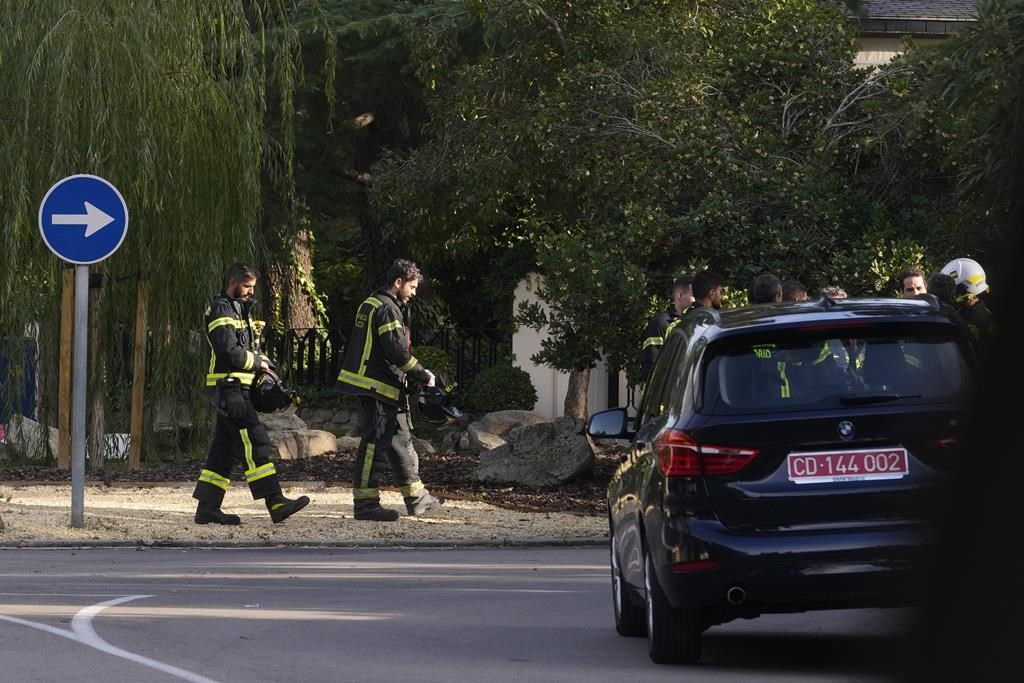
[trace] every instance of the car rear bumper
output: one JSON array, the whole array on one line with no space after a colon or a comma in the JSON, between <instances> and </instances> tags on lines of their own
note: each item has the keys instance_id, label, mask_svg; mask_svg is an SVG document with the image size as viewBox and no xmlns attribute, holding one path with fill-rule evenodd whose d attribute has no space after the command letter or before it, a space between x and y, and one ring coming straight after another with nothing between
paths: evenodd
<instances>
[{"instance_id":1,"label":"car rear bumper","mask_svg":"<svg viewBox=\"0 0 1024 683\"><path fill-rule=\"evenodd\" d=\"M714 622L769 612L785 612L852 607L913 605L916 601L915 588L921 585L919 574L928 540L923 527L910 525L821 531L739 532L727 529L715 520L695 520L689 518L681 531L673 525L662 528L662 543L649 545L662 551L653 557L666 598L676 607L712 610L720 616ZM673 571L672 563L705 556L720 561L714 569L689 572Z\"/></svg>"}]
</instances>

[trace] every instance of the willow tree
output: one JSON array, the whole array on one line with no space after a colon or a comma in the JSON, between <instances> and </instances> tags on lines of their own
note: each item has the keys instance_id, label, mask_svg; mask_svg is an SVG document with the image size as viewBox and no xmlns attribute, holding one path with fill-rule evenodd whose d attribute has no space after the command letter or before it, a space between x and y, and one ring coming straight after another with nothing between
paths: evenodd
<instances>
[{"instance_id":1,"label":"willow tree","mask_svg":"<svg viewBox=\"0 0 1024 683\"><path fill-rule=\"evenodd\" d=\"M38 337L42 423L54 424L62 264L43 244L37 222L39 203L53 182L78 172L99 175L117 185L131 212L127 237L118 251L100 265L106 281L98 307L100 363L90 378L91 390L102 391L117 415L131 386L130 341L134 326L136 281L148 280L151 341L149 396L171 396L192 406L193 417L199 417L203 346L201 331L204 302L218 289L224 266L236 259L260 261L261 188L269 172L287 192L290 176L291 92L300 69L297 33L291 27L287 0L46 0L0 0L0 178L0 220L4 236L0 257L0 335ZM271 106L279 118L271 130L264 115Z\"/></svg>"}]
</instances>

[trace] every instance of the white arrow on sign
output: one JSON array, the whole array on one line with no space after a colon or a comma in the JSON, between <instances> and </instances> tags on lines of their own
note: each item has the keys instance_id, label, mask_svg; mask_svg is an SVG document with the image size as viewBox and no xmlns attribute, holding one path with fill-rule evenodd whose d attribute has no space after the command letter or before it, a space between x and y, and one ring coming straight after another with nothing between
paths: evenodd
<instances>
[{"instance_id":1,"label":"white arrow on sign","mask_svg":"<svg viewBox=\"0 0 1024 683\"><path fill-rule=\"evenodd\" d=\"M53 225L73 225L77 226L86 225L85 237L89 237L113 222L115 219L86 200L84 203L86 214L53 214L52 219Z\"/></svg>"}]
</instances>

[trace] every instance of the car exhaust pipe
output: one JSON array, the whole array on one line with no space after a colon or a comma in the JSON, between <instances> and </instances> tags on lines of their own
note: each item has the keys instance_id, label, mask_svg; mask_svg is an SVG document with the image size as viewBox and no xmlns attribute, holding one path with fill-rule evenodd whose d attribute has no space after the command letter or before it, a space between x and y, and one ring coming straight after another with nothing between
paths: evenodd
<instances>
[{"instance_id":1,"label":"car exhaust pipe","mask_svg":"<svg viewBox=\"0 0 1024 683\"><path fill-rule=\"evenodd\" d=\"M728 589L726 593L726 600L732 605L737 606L743 604L746 599L746 592L742 587L734 586Z\"/></svg>"}]
</instances>

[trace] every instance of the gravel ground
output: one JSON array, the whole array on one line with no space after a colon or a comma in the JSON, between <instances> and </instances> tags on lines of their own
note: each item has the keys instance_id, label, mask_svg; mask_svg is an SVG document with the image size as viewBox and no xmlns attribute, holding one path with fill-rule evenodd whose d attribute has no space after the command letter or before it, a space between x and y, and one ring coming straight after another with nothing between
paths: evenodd
<instances>
[{"instance_id":1,"label":"gravel ground","mask_svg":"<svg viewBox=\"0 0 1024 683\"><path fill-rule=\"evenodd\" d=\"M0 545L123 542L146 544L324 544L467 543L567 542L572 540L601 538L608 534L604 516L579 512L529 512L493 506L478 500L448 499L442 509L420 519L406 516L399 492L382 489L382 504L403 513L398 522L388 523L358 521L353 518L351 488L315 483L285 482L285 494L291 497L306 494L312 499L308 507L281 524L273 525L262 501L253 501L244 485L231 485L222 509L241 515L241 526L196 525L193 520L195 502L191 497L193 483L125 483L86 485L84 495L85 527L71 528L71 487L65 484L0 484L0 515L6 527L0 534Z\"/></svg>"}]
</instances>

